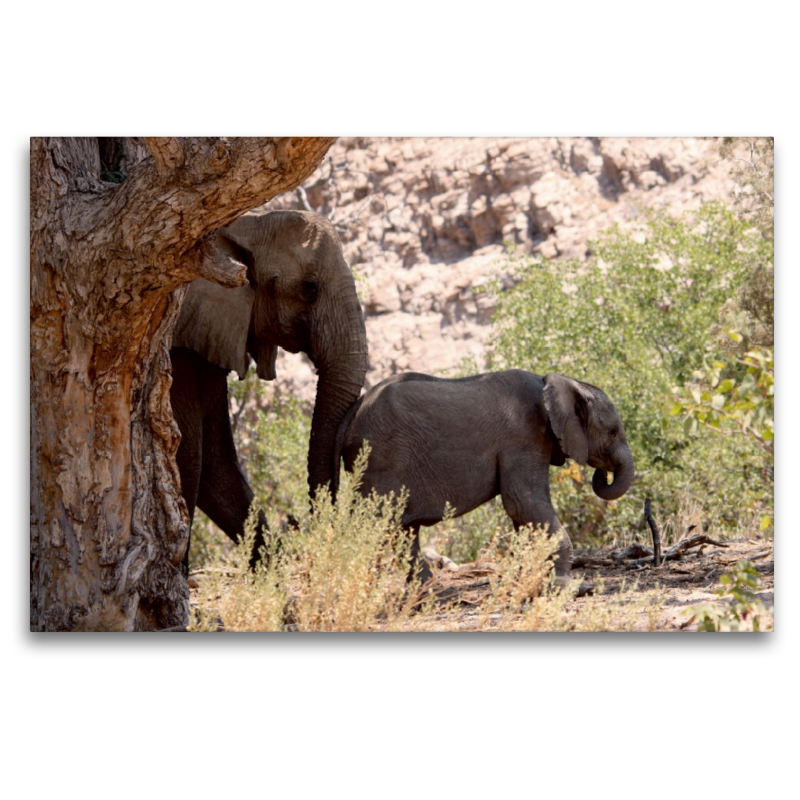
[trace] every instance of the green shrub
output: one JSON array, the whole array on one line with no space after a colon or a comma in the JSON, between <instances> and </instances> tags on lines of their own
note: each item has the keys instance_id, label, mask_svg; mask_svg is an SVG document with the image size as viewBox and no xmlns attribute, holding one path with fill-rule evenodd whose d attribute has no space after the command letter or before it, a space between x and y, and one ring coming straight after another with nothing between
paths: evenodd
<instances>
[{"instance_id":1,"label":"green shrub","mask_svg":"<svg viewBox=\"0 0 800 800\"><path fill-rule=\"evenodd\" d=\"M699 632L733 632L751 629L755 632L761 631L761 618L771 614L772 610L767 610L756 593L759 586L759 574L751 561L744 560L737 563L733 572L724 574L719 578L723 586L713 592L728 603L724 609L712 604L693 606L688 609L696 618Z\"/></svg>"},{"instance_id":2,"label":"green shrub","mask_svg":"<svg viewBox=\"0 0 800 800\"><path fill-rule=\"evenodd\" d=\"M735 358L724 361L715 361L693 372L693 380L682 387L673 389L676 401L670 412L671 416L684 414L684 430L687 435L697 435L700 426L724 436L744 437L747 443L766 454L760 482L765 490L763 513L759 528L763 531L772 529L774 482L772 466L774 455L774 356L772 350L756 347L740 359ZM741 335L729 331L729 336L736 341L741 341Z\"/></svg>"},{"instance_id":3,"label":"green shrub","mask_svg":"<svg viewBox=\"0 0 800 800\"><path fill-rule=\"evenodd\" d=\"M229 391L237 450L257 502L283 520L290 518L298 519L309 514L307 457L311 426L310 412L293 396L275 392L268 401L266 386L251 368L243 382L229 377Z\"/></svg>"},{"instance_id":4,"label":"green shrub","mask_svg":"<svg viewBox=\"0 0 800 800\"><path fill-rule=\"evenodd\" d=\"M574 464L552 474L553 499L560 517L578 543L598 544L610 536L622 537L633 528L643 532L642 511L644 496L650 496L661 520L677 518L681 504L699 500L706 527L722 528L716 533L758 526L772 504L771 459L738 439L715 438L711 432L688 430L668 411L675 406L672 389L692 382L695 371L706 361L720 360L724 356L717 331L720 311L737 293L754 259L771 259L772 245L722 204L709 204L679 220L648 212L638 230L627 233L614 226L591 245L593 257L586 263L575 260L539 263L525 257L515 259L517 283L510 291L499 294L491 363L493 368L519 367L543 375L552 370L600 387L609 395L621 415L637 466L637 481L625 497L607 506L592 495L589 471Z\"/></svg>"}]
</instances>

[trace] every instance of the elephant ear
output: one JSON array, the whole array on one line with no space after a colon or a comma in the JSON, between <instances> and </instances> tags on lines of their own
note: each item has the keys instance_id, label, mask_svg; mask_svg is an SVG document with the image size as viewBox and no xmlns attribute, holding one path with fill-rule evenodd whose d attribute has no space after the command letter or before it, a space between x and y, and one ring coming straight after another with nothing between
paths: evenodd
<instances>
[{"instance_id":1,"label":"elephant ear","mask_svg":"<svg viewBox=\"0 0 800 800\"><path fill-rule=\"evenodd\" d=\"M255 293L250 285L233 288L226 288L199 277L191 283L183 303L179 317L173 333L172 346L189 348L210 362L228 371L235 370L241 379L245 377L249 364L247 348L248 335Z\"/></svg>"},{"instance_id":2,"label":"elephant ear","mask_svg":"<svg viewBox=\"0 0 800 800\"><path fill-rule=\"evenodd\" d=\"M563 454L584 466L588 460L588 445L587 424L592 398L590 393L578 382L555 373L548 373L544 379L544 402L549 415L551 428L557 438Z\"/></svg>"}]
</instances>

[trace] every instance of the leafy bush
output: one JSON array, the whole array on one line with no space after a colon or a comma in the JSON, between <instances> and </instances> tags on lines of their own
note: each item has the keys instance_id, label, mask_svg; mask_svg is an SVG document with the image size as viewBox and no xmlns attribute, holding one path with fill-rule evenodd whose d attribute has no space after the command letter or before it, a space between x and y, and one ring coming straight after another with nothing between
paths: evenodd
<instances>
[{"instance_id":1,"label":"leafy bush","mask_svg":"<svg viewBox=\"0 0 800 800\"><path fill-rule=\"evenodd\" d=\"M723 137L719 148L721 156L729 162L734 186L731 196L732 207L737 216L749 224L771 243L774 238L774 139L770 137ZM741 285L735 299L722 311L721 320L727 327L736 329L744 335L744 351L754 346L774 347L774 268L772 247L753 252L746 260L748 273Z\"/></svg>"},{"instance_id":2,"label":"leafy bush","mask_svg":"<svg viewBox=\"0 0 800 800\"><path fill-rule=\"evenodd\" d=\"M721 575L720 582L724 585L713 593L729 602L729 606L724 609L712 604L693 606L688 610L696 617L699 632L727 632L751 629L757 633L761 628L761 618L773 612L766 609L756 593L759 586L759 574L752 562L745 560L737 562L734 572Z\"/></svg>"},{"instance_id":3,"label":"leafy bush","mask_svg":"<svg viewBox=\"0 0 800 800\"><path fill-rule=\"evenodd\" d=\"M267 389L252 367L242 382L229 377L228 383L232 418L235 423L234 433L238 454L258 503L265 509L270 509L282 518L298 518L309 513L307 470L307 456L311 425L310 414L294 396L274 392L271 399L267 401Z\"/></svg>"},{"instance_id":4,"label":"leafy bush","mask_svg":"<svg viewBox=\"0 0 800 800\"><path fill-rule=\"evenodd\" d=\"M616 503L606 504L593 496L587 470L574 464L552 475L553 498L559 515L577 541L596 545L610 535L620 537L632 527L643 530L642 509L644 496L650 496L662 518L677 516L682 503L700 502L707 527L720 526L718 533L758 525L772 505L771 486L763 480L772 465L767 455L755 452L746 442L687 431L668 410L675 405L671 389L690 383L704 358L712 363L723 359L719 337L714 335L721 310L748 277L752 260L772 259L772 245L722 204L709 204L679 220L648 212L638 230L626 233L615 226L591 245L594 255L586 264L575 260L539 263L525 257L515 259L518 283L510 291L499 294L491 364L493 368L520 367L543 375L552 370L600 387L609 395L621 415L639 474L632 490Z\"/></svg>"}]
</instances>

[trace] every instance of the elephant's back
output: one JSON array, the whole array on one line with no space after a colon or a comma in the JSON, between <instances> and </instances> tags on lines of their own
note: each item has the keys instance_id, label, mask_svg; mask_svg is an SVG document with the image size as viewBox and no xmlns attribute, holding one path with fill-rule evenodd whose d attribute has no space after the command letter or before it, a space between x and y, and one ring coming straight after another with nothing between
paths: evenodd
<instances>
[{"instance_id":1,"label":"elephant's back","mask_svg":"<svg viewBox=\"0 0 800 800\"><path fill-rule=\"evenodd\" d=\"M487 373L462 379L447 379L415 373L403 373L386 380L367 391L360 399L345 436L344 446L348 463L365 439L370 442L374 459L392 463L399 473L412 471L421 460L430 463L442 460L441 468L457 459L475 457L475 442L491 442L498 445L523 433L522 428L541 415L543 383L541 377L521 370L510 370L502 372Z\"/></svg>"}]
</instances>

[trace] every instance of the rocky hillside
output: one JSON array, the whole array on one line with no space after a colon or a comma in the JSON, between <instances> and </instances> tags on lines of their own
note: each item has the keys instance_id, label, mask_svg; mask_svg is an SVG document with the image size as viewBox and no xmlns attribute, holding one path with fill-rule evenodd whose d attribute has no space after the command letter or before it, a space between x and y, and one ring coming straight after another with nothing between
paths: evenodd
<instances>
[{"instance_id":1,"label":"rocky hillside","mask_svg":"<svg viewBox=\"0 0 800 800\"><path fill-rule=\"evenodd\" d=\"M483 367L494 300L474 289L497 276L507 288L514 283L506 242L537 258L588 258L588 242L612 223L631 224L644 207L664 207L677 214L711 200L726 198L731 187L726 166L718 163L713 139L535 138L531 139L429 138L341 138L332 147L325 162L300 191L274 199L268 207L310 208L325 214L337 225L347 258L357 276L365 309L370 356L367 387L398 371L412 370L443 374L452 373L464 357L471 356ZM275 389L312 401L316 380L309 360L281 352Z\"/></svg>"}]
</instances>

